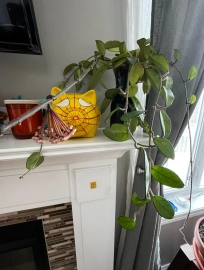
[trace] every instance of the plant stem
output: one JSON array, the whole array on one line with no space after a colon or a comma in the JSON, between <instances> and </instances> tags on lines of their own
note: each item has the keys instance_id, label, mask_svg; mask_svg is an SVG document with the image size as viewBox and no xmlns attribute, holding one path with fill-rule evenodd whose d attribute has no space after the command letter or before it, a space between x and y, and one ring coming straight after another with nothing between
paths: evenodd
<instances>
[{"instance_id":1,"label":"plant stem","mask_svg":"<svg viewBox=\"0 0 204 270\"><path fill-rule=\"evenodd\" d=\"M160 81L158 94L156 98L155 105L153 105L153 110L151 122L150 126L149 139L149 146L151 145L151 140L153 136L154 132L153 134L153 127L155 116L157 110L158 102L160 95L162 84L162 77L160 71L154 66L150 65L146 67L149 67L147 68L155 69L160 78ZM149 165L150 174L151 176L151 170L152 164L150 164L152 160L151 155L151 147L149 147L148 155L148 158L150 166Z\"/></svg>"},{"instance_id":2,"label":"plant stem","mask_svg":"<svg viewBox=\"0 0 204 270\"><path fill-rule=\"evenodd\" d=\"M187 123L188 131L189 135L190 153L190 201L189 210L186 218L183 225L180 229L181 234L183 235L183 239L184 239L186 243L188 243L185 237L185 234L181 231L186 228L187 222L188 220L191 212L192 204L192 197L193 179L193 156L192 143L192 139L190 125L190 116L189 105L190 105L188 101L188 95L187 82L184 78L181 72L177 66L176 67L175 63L171 63L172 66L177 70L180 75L184 85L184 89L186 102Z\"/></svg>"},{"instance_id":3,"label":"plant stem","mask_svg":"<svg viewBox=\"0 0 204 270\"><path fill-rule=\"evenodd\" d=\"M137 210L134 214L134 216L133 220L136 221L136 216L140 214L144 206L141 206L138 211Z\"/></svg>"}]
</instances>

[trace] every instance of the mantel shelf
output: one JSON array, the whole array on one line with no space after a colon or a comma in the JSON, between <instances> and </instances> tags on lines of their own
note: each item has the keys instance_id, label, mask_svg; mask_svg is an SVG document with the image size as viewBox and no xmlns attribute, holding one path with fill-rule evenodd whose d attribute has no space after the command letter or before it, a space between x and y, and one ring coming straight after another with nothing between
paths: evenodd
<instances>
[{"instance_id":1,"label":"mantel shelf","mask_svg":"<svg viewBox=\"0 0 204 270\"><path fill-rule=\"evenodd\" d=\"M134 144L131 138L130 140L123 142L119 142L113 141L106 137L103 133L103 129L99 128L94 138L76 138L68 140L68 141L56 144L50 144L49 142L45 142L43 146L43 156L53 156L68 155L93 153L102 152L126 152L126 151L134 148ZM0 160L5 160L25 158L35 151L39 151L39 144L35 143L32 139L22 140L15 139L12 135L5 135L0 138ZM146 145L148 144L148 136L139 132L135 134L135 137L139 143Z\"/></svg>"}]
</instances>

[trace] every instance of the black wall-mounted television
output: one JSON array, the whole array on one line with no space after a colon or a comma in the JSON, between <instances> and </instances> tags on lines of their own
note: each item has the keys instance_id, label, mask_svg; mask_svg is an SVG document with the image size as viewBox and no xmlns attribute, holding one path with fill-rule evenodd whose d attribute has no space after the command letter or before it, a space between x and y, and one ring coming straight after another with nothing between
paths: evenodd
<instances>
[{"instance_id":1,"label":"black wall-mounted television","mask_svg":"<svg viewBox=\"0 0 204 270\"><path fill-rule=\"evenodd\" d=\"M27 54L33 54L42 55L42 52L37 27L32 0L0 0L0 52L5 52Z\"/></svg>"}]
</instances>

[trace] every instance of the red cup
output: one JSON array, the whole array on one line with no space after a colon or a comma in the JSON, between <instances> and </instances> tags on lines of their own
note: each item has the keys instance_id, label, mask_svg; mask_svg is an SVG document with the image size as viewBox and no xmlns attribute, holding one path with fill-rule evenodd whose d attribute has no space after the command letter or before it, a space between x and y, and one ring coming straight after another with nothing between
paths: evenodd
<instances>
[{"instance_id":1,"label":"red cup","mask_svg":"<svg viewBox=\"0 0 204 270\"><path fill-rule=\"evenodd\" d=\"M24 120L23 120L21 124L17 124L16 126L12 127L12 132L14 137L18 139L28 139L32 138L40 125L41 127L42 121L42 112L40 109L39 111L35 113L35 114ZM40 102L39 101L31 100L4 100L7 109L8 115L10 121L18 117L27 112L34 107L40 104Z\"/></svg>"}]
</instances>

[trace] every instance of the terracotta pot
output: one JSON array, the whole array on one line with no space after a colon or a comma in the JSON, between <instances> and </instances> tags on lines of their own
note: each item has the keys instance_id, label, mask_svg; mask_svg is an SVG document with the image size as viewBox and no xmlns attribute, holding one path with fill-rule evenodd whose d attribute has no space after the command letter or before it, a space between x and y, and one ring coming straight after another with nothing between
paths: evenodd
<instances>
[{"instance_id":1,"label":"terracotta pot","mask_svg":"<svg viewBox=\"0 0 204 270\"><path fill-rule=\"evenodd\" d=\"M204 237L204 216L197 221L194 232L193 247L194 253L198 264L200 269L203 270L204 268L204 243L201 237Z\"/></svg>"},{"instance_id":2,"label":"terracotta pot","mask_svg":"<svg viewBox=\"0 0 204 270\"><path fill-rule=\"evenodd\" d=\"M42 123L42 114L41 110L40 110L30 117L21 122L23 123L14 126L12 129L13 136L18 139L27 139L32 138L32 137L38 129L39 125L40 127ZM8 115L10 121L29 111L31 109L41 103L39 101L31 100L4 100L7 109Z\"/></svg>"}]
</instances>

